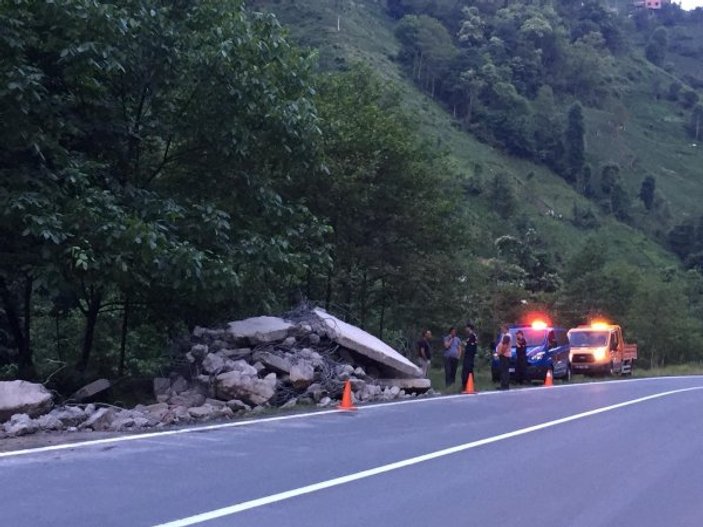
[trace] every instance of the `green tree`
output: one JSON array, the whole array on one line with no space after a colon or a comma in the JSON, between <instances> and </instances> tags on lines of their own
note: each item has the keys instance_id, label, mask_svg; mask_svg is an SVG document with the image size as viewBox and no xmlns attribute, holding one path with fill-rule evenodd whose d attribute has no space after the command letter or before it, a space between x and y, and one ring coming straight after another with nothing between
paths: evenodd
<instances>
[{"instance_id":1,"label":"green tree","mask_svg":"<svg viewBox=\"0 0 703 527\"><path fill-rule=\"evenodd\" d=\"M456 180L445 161L419 140L412 131L414 127L396 104L397 97L382 88L380 83L366 68L355 68L347 73L324 76L319 87L318 104L324 141L323 148L328 175L320 176L319 187L307 193L311 210L328 220L333 229L328 238L333 258L329 264L310 262L314 283L310 285L311 297L324 298L326 305L341 305L365 327L377 328L381 335L390 327L396 328L447 313L447 298L456 299L448 311L460 307L457 284L462 262L453 241L459 223Z\"/></svg>"},{"instance_id":2,"label":"green tree","mask_svg":"<svg viewBox=\"0 0 703 527\"><path fill-rule=\"evenodd\" d=\"M644 178L641 185L639 196L647 210L651 210L653 206L656 188L656 181L654 177L649 175Z\"/></svg>"},{"instance_id":3,"label":"green tree","mask_svg":"<svg viewBox=\"0 0 703 527\"><path fill-rule=\"evenodd\" d=\"M567 180L571 182L576 182L583 169L585 162L585 126L583 114L583 108L580 103L576 102L569 108L565 135L566 161L567 170L566 175Z\"/></svg>"},{"instance_id":4,"label":"green tree","mask_svg":"<svg viewBox=\"0 0 703 527\"><path fill-rule=\"evenodd\" d=\"M695 140L698 141L703 137L703 105L697 104L693 109L687 128L690 136Z\"/></svg>"},{"instance_id":5,"label":"green tree","mask_svg":"<svg viewBox=\"0 0 703 527\"><path fill-rule=\"evenodd\" d=\"M667 29L662 26L658 26L652 34L645 48L645 54L648 60L654 64L660 66L662 65L665 59L668 47L669 38Z\"/></svg>"},{"instance_id":6,"label":"green tree","mask_svg":"<svg viewBox=\"0 0 703 527\"><path fill-rule=\"evenodd\" d=\"M492 209L501 217L506 219L514 215L518 206L518 202L512 178L507 174L500 172L495 175L489 185L488 190L488 196Z\"/></svg>"},{"instance_id":7,"label":"green tree","mask_svg":"<svg viewBox=\"0 0 703 527\"><path fill-rule=\"evenodd\" d=\"M74 0L58 3L19 0L0 3L2 26L11 29L1 35L3 52L0 88L0 113L21 128L2 128L1 188L2 238L13 242L4 248L2 278L9 291L18 291L23 280L25 295L2 295L8 312L29 313L28 304L39 283L42 291L71 290L85 316L83 343L75 362L81 372L88 368L99 315L104 308L128 304L126 299L155 305L168 301L169 313L197 319L202 305L213 306L227 298L245 300L247 288L256 285L261 298L268 300L282 268L294 275L310 252L304 241L315 235L315 222L301 201L290 201L297 186L314 168L318 135L309 81L311 60L289 45L274 17L253 15L237 0L146 7L138 1L107 4ZM23 274L17 274L17 261L22 261ZM25 257L27 246L35 257Z\"/></svg>"}]
</instances>

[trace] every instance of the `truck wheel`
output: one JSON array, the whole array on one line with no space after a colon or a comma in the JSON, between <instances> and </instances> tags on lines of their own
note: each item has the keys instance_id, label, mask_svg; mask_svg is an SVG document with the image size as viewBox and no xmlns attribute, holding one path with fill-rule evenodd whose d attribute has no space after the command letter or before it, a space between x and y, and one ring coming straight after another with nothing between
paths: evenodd
<instances>
[{"instance_id":1,"label":"truck wheel","mask_svg":"<svg viewBox=\"0 0 703 527\"><path fill-rule=\"evenodd\" d=\"M572 371L570 363L568 364L567 365L567 369L563 379L564 382L570 382L572 379Z\"/></svg>"}]
</instances>

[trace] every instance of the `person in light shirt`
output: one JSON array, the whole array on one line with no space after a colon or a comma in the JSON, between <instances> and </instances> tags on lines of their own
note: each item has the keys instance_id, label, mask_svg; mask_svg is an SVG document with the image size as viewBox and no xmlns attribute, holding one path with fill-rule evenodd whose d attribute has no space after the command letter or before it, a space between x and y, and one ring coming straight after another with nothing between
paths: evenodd
<instances>
[{"instance_id":1,"label":"person in light shirt","mask_svg":"<svg viewBox=\"0 0 703 527\"><path fill-rule=\"evenodd\" d=\"M500 364L500 390L509 390L509 372L511 352L512 347L511 344L511 339L509 334L504 334L501 338L500 342L496 348L496 352L499 358Z\"/></svg>"}]
</instances>

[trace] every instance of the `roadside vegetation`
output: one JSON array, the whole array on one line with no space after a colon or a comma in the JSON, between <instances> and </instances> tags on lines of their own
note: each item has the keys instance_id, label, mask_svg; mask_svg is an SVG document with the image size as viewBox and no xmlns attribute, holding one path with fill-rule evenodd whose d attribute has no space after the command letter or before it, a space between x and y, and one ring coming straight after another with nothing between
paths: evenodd
<instances>
[{"instance_id":1,"label":"roadside vegetation","mask_svg":"<svg viewBox=\"0 0 703 527\"><path fill-rule=\"evenodd\" d=\"M136 379L166 372L181 338L196 325L210 325L248 315L283 312L303 299L311 300L407 351L425 325L440 333L467 320L476 322L486 347L499 323L518 319L525 310L545 310L566 326L598 313L617 321L640 347L641 360L653 368L702 360L694 344L703 337L702 223L695 208L703 189L698 179L702 156L696 146L699 86L685 64L696 52L698 14L629 21L595 2L537 7L514 1L498 11L490 3L449 1L327 2L206 1L195 3L0 0L0 143L0 377L41 380L66 393L93 377Z\"/></svg>"}]
</instances>

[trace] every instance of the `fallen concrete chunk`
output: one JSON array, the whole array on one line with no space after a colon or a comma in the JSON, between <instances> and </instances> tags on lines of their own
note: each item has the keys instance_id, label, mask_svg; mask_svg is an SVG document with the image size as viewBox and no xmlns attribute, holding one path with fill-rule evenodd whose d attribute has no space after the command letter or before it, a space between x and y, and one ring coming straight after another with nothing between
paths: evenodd
<instances>
[{"instance_id":1,"label":"fallen concrete chunk","mask_svg":"<svg viewBox=\"0 0 703 527\"><path fill-rule=\"evenodd\" d=\"M291 367L290 372L290 380L294 388L299 389L303 389L308 387L313 382L315 373L312 365L306 362L301 362Z\"/></svg>"},{"instance_id":2,"label":"fallen concrete chunk","mask_svg":"<svg viewBox=\"0 0 703 527\"><path fill-rule=\"evenodd\" d=\"M431 381L426 378L409 379L405 378L400 378L398 379L379 379L374 382L379 386L384 387L398 388L398 390L402 389L408 392L425 392L431 388Z\"/></svg>"},{"instance_id":3,"label":"fallen concrete chunk","mask_svg":"<svg viewBox=\"0 0 703 527\"><path fill-rule=\"evenodd\" d=\"M233 400L227 401L226 405L235 412L243 411L247 412L251 410L250 406L240 400L234 399Z\"/></svg>"},{"instance_id":4,"label":"fallen concrete chunk","mask_svg":"<svg viewBox=\"0 0 703 527\"><path fill-rule=\"evenodd\" d=\"M193 390L189 390L173 396L169 400L169 404L176 406L183 406L187 408L192 407L197 407L202 405L205 402L206 396L197 391Z\"/></svg>"},{"instance_id":5,"label":"fallen concrete chunk","mask_svg":"<svg viewBox=\"0 0 703 527\"><path fill-rule=\"evenodd\" d=\"M261 362L264 366L279 373L290 373L292 365L286 358L280 357L269 352L256 352L252 359L255 361Z\"/></svg>"},{"instance_id":6,"label":"fallen concrete chunk","mask_svg":"<svg viewBox=\"0 0 703 527\"><path fill-rule=\"evenodd\" d=\"M52 404L52 395L43 385L32 383L25 381L18 380L14 381L6 381L0 382L0 422L6 421L16 414L26 414L30 417L36 417L44 414L51 410Z\"/></svg>"},{"instance_id":7,"label":"fallen concrete chunk","mask_svg":"<svg viewBox=\"0 0 703 527\"><path fill-rule=\"evenodd\" d=\"M80 426L81 429L91 428L91 429L96 431L109 429L112 422L115 416L115 411L110 408L99 408L85 421Z\"/></svg>"},{"instance_id":8,"label":"fallen concrete chunk","mask_svg":"<svg viewBox=\"0 0 703 527\"><path fill-rule=\"evenodd\" d=\"M63 430L63 425L62 421L55 416L50 413L49 414L43 415L37 418L36 421L40 427L44 430Z\"/></svg>"},{"instance_id":9,"label":"fallen concrete chunk","mask_svg":"<svg viewBox=\"0 0 703 527\"><path fill-rule=\"evenodd\" d=\"M189 389L189 383L183 376L179 375L172 380L171 385L171 391L177 394L181 394Z\"/></svg>"},{"instance_id":10,"label":"fallen concrete chunk","mask_svg":"<svg viewBox=\"0 0 703 527\"><path fill-rule=\"evenodd\" d=\"M166 378L154 378L153 382L153 386L154 396L157 399L164 396L168 397L170 393L170 379Z\"/></svg>"},{"instance_id":11,"label":"fallen concrete chunk","mask_svg":"<svg viewBox=\"0 0 703 527\"><path fill-rule=\"evenodd\" d=\"M49 414L61 421L65 427L73 427L78 425L84 421L88 416L80 407L69 406L54 409Z\"/></svg>"},{"instance_id":12,"label":"fallen concrete chunk","mask_svg":"<svg viewBox=\"0 0 703 527\"><path fill-rule=\"evenodd\" d=\"M204 406L194 407L188 408L188 414L195 419L209 419L213 417L215 413L216 409L209 405L202 405Z\"/></svg>"},{"instance_id":13,"label":"fallen concrete chunk","mask_svg":"<svg viewBox=\"0 0 703 527\"><path fill-rule=\"evenodd\" d=\"M315 308L314 313L326 323L328 337L338 344L354 351L370 359L379 363L395 372L401 377L422 377L422 372L416 365L382 341L374 336L329 314L320 308Z\"/></svg>"},{"instance_id":14,"label":"fallen concrete chunk","mask_svg":"<svg viewBox=\"0 0 703 527\"><path fill-rule=\"evenodd\" d=\"M273 373L268 375L263 379L243 374L237 371L233 371L217 375L217 398L228 401L234 399L238 399L246 402L252 405L262 405L269 401L275 393L276 377Z\"/></svg>"},{"instance_id":15,"label":"fallen concrete chunk","mask_svg":"<svg viewBox=\"0 0 703 527\"><path fill-rule=\"evenodd\" d=\"M296 327L292 324L278 317L260 316L238 321L228 323L228 331L231 337L236 340L246 340L253 344L258 344L269 343L285 339Z\"/></svg>"},{"instance_id":16,"label":"fallen concrete chunk","mask_svg":"<svg viewBox=\"0 0 703 527\"><path fill-rule=\"evenodd\" d=\"M79 402L86 401L111 388L111 384L108 380L103 378L104 379L99 379L90 383L76 391L69 399Z\"/></svg>"},{"instance_id":17,"label":"fallen concrete chunk","mask_svg":"<svg viewBox=\"0 0 703 527\"><path fill-rule=\"evenodd\" d=\"M218 354L212 353L208 353L203 360L202 363L203 370L209 374L216 375L222 372L225 366L225 360Z\"/></svg>"},{"instance_id":18,"label":"fallen concrete chunk","mask_svg":"<svg viewBox=\"0 0 703 527\"><path fill-rule=\"evenodd\" d=\"M16 414L11 417L9 422L5 423L4 429L7 434L12 437L33 434L39 430L39 426L38 422L31 419L29 415L25 414Z\"/></svg>"}]
</instances>

